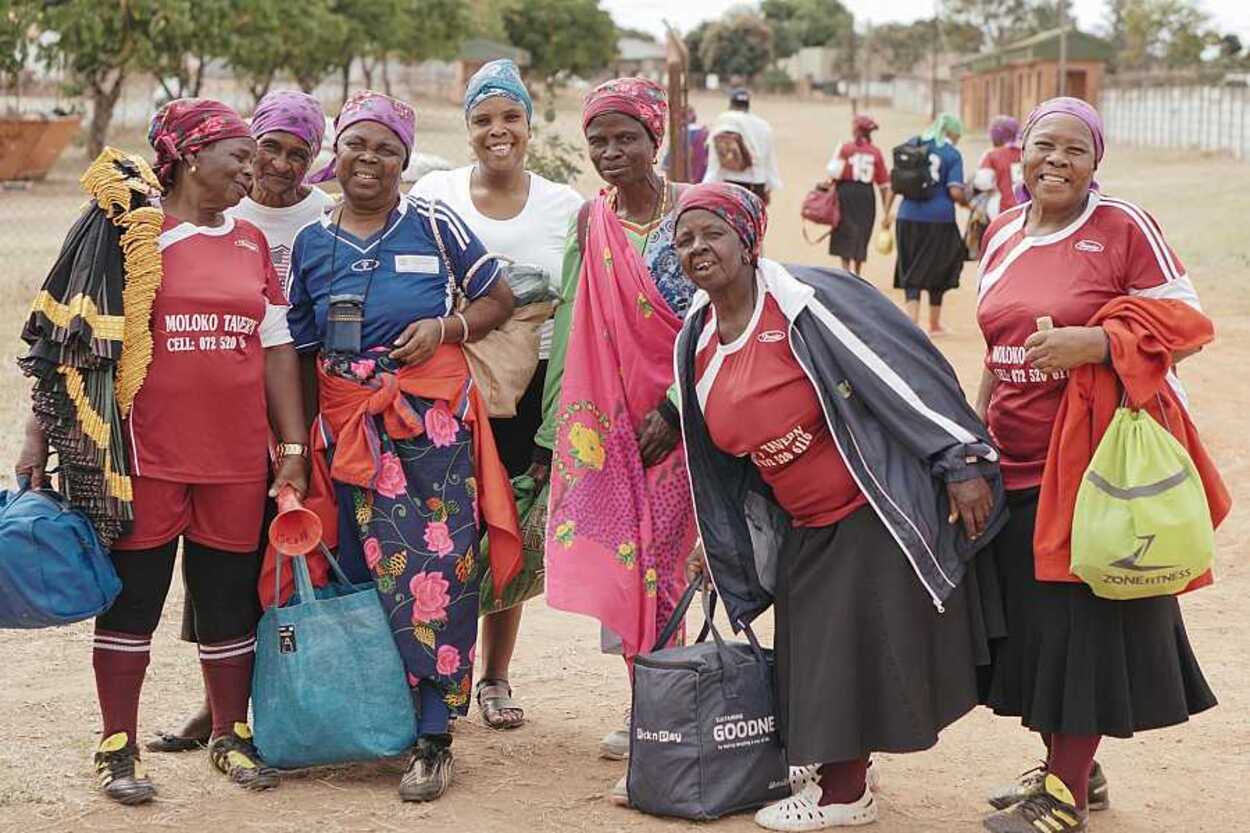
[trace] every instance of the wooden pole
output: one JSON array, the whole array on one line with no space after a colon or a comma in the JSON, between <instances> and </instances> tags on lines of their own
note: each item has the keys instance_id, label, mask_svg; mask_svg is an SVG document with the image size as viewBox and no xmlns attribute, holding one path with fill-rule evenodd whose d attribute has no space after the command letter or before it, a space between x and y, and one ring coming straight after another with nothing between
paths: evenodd
<instances>
[{"instance_id":1,"label":"wooden pole","mask_svg":"<svg viewBox=\"0 0 1250 833\"><path fill-rule=\"evenodd\" d=\"M667 81L669 104L669 123L668 127L669 145L667 176L671 182L687 182L689 177L689 150L687 136L688 91L687 84L688 53L684 41L671 25L665 22L667 32L666 57Z\"/></svg>"}]
</instances>

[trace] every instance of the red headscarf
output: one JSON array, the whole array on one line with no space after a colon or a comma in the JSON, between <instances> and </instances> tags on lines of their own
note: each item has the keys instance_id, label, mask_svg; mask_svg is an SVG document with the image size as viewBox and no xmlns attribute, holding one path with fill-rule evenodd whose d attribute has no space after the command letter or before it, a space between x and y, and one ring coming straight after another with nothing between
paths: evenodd
<instances>
[{"instance_id":1,"label":"red headscarf","mask_svg":"<svg viewBox=\"0 0 1250 833\"><path fill-rule=\"evenodd\" d=\"M159 109L153 118L149 130L148 141L157 154L153 167L162 186L167 189L173 185L175 165L188 154L197 152L203 148L218 141L234 138L252 138L249 126L237 112L222 102L210 99L184 98L171 101Z\"/></svg>"},{"instance_id":2,"label":"red headscarf","mask_svg":"<svg viewBox=\"0 0 1250 833\"><path fill-rule=\"evenodd\" d=\"M864 114L854 116L852 124L853 138L857 144L869 141L871 133L879 129L878 124L869 116Z\"/></svg>"},{"instance_id":3,"label":"red headscarf","mask_svg":"<svg viewBox=\"0 0 1250 833\"><path fill-rule=\"evenodd\" d=\"M585 99L583 113L583 127L585 131L593 119L605 113L616 112L633 118L641 123L658 147L662 144L667 121L668 105L665 89L655 82L641 77L629 77L610 80L593 89Z\"/></svg>"},{"instance_id":4,"label":"red headscarf","mask_svg":"<svg viewBox=\"0 0 1250 833\"><path fill-rule=\"evenodd\" d=\"M677 218L687 211L697 209L710 211L720 217L735 230L750 254L753 262L757 262L761 254L767 226L767 212L763 201L754 193L738 185L722 182L713 182L696 185L685 190L678 201Z\"/></svg>"}]
</instances>

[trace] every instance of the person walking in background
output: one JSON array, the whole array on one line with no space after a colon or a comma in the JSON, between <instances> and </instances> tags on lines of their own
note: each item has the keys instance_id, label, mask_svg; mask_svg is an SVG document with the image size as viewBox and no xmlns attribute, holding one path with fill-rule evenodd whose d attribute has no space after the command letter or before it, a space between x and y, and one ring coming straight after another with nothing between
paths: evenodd
<instances>
[{"instance_id":1,"label":"person walking in background","mask_svg":"<svg viewBox=\"0 0 1250 833\"><path fill-rule=\"evenodd\" d=\"M841 215L840 223L832 232L829 242L829 253L841 259L842 269L861 275L867 256L868 246L876 226L876 198L874 184L880 192L883 207L888 206L891 199L889 176L882 153L872 142L871 135L879 126L869 115L861 114L854 117L852 123L852 140L843 144L834 155L827 166L827 173L836 186Z\"/></svg>"},{"instance_id":2,"label":"person walking in background","mask_svg":"<svg viewBox=\"0 0 1250 833\"><path fill-rule=\"evenodd\" d=\"M663 87L645 78L624 78L608 81L588 93L581 116L592 164L609 187L580 211L566 248L562 296L544 392L544 421L536 440L534 473L551 484L546 544L548 604L554 608L592 616L600 620L605 651L623 653L628 671L636 654L651 650L686 586L686 560L694 550L696 536L677 411L668 394L673 382L672 346L695 288L683 272L673 244L674 208L684 187L670 183L654 169L666 125L667 103ZM625 759L630 745L627 731L616 730L602 740L599 752L608 759ZM626 803L624 776L609 794L613 802Z\"/></svg>"},{"instance_id":3,"label":"person walking in background","mask_svg":"<svg viewBox=\"0 0 1250 833\"><path fill-rule=\"evenodd\" d=\"M320 218L334 203L334 199L319 188L303 183L308 170L321 148L325 122L324 111L319 101L307 94L295 91L272 91L260 100L252 117L250 131L258 146L252 164L251 192L236 206L227 210L227 215L248 221L262 232L268 242L270 256L285 296L290 290L290 256L296 234L303 226ZM161 733L144 745L148 751L159 752L189 751L207 744L212 725L211 702L206 695L200 710L188 719L176 733ZM197 644L196 614L192 598L184 599L182 639ZM267 499L265 515L259 531L258 548L264 550L268 522L276 512L272 499ZM183 559L184 583L188 580Z\"/></svg>"},{"instance_id":4,"label":"person walking in background","mask_svg":"<svg viewBox=\"0 0 1250 833\"><path fill-rule=\"evenodd\" d=\"M1102 119L1091 105L1071 97L1047 100L1031 113L1024 131L1023 176L1032 201L1002 213L987 231L988 247L981 260L977 320L988 349L976 405L1000 450L1011 519L984 561L986 580L1000 587L1007 637L995 646L987 703L997 714L1015 717L1044 740L1047 752L1044 763L988 798L1001 811L984 821L991 833L1078 833L1087 829L1087 812L1108 806L1107 780L1094 757L1103 736L1128 738L1137 732L1178 724L1217 704L1190 646L1178 601L1170 595L1123 601L1100 598L1070 572L1074 487L1069 504L1062 504L1060 483L1080 479L1131 378L1146 411L1189 449L1217 525L1229 509L1229 497L1189 418L1185 395L1170 365L1210 340L1212 330L1184 268L1151 215L1133 204L1101 194L1092 180L1105 152ZM1052 319L1053 328L1038 328L1042 316ZM1210 583L1209 572L1189 588Z\"/></svg>"},{"instance_id":5,"label":"person walking in background","mask_svg":"<svg viewBox=\"0 0 1250 833\"><path fill-rule=\"evenodd\" d=\"M993 147L982 156L972 182L973 192L989 192L989 197L985 206L986 217L991 221L1004 211L1017 205L1016 190L1022 183L1021 148L1019 138L1020 127L1018 121L1010 116L1000 115L991 120L989 134Z\"/></svg>"},{"instance_id":6,"label":"person walking in background","mask_svg":"<svg viewBox=\"0 0 1250 833\"><path fill-rule=\"evenodd\" d=\"M934 746L941 731L979 703L978 667L989 666L991 633L986 631L974 561L1006 517L996 452L940 351L885 296L865 281L844 272L779 264L760 257L767 217L757 197L733 185L705 184L688 191L679 202L676 244L686 273L699 287L676 347L684 438L706 559L731 623L747 622L775 604L777 711L789 763L800 768L794 795L759 810L755 822L770 830L799 831L873 823L879 813L868 774L872 752L914 752Z\"/></svg>"},{"instance_id":7,"label":"person walking in background","mask_svg":"<svg viewBox=\"0 0 1250 833\"><path fill-rule=\"evenodd\" d=\"M744 187L760 196L767 206L773 192L781 189L783 185L777 161L772 127L767 121L750 112L750 92L741 88L730 93L729 109L716 118L710 131L708 167L701 182L730 182Z\"/></svg>"},{"instance_id":8,"label":"person walking in background","mask_svg":"<svg viewBox=\"0 0 1250 833\"><path fill-rule=\"evenodd\" d=\"M692 183L702 182L707 170L709 153L709 132L708 128L697 123L697 114L693 105L687 104L686 109L687 172L685 182ZM671 149L664 154L662 166L667 171L670 159Z\"/></svg>"},{"instance_id":9,"label":"person walking in background","mask_svg":"<svg viewBox=\"0 0 1250 833\"><path fill-rule=\"evenodd\" d=\"M104 736L94 757L98 783L107 797L124 804L146 803L157 795L135 745L140 695L149 662L151 639L160 619L181 541L189 602L194 609L201 669L211 707L210 760L213 766L246 789L265 789L279 785L278 773L265 765L252 743L248 722L257 618L258 538L266 495L288 485L302 496L307 486L306 430L296 355L286 320L287 304L263 234L251 224L228 213L250 190L256 144L246 123L224 103L206 99L174 99L152 119L149 136L161 189L158 273L140 331L132 331L127 318L123 351L134 348L150 354L150 365L138 368L138 386L124 431L133 497L133 525L111 544L111 557L123 584L120 597L96 621L93 661ZM30 434L17 469L37 487L46 484L47 433L61 429L48 422L40 433ZM266 451L270 425L281 442L272 488ZM145 299L141 278L127 271L126 304ZM120 253L96 251L94 268L106 273L121 261ZM53 299L45 294L35 306L56 315ZM125 255L128 271L143 252L137 247Z\"/></svg>"},{"instance_id":10,"label":"person walking in background","mask_svg":"<svg viewBox=\"0 0 1250 833\"><path fill-rule=\"evenodd\" d=\"M903 290L906 309L913 322L919 322L921 294L927 292L929 304L929 332L935 336L947 333L941 323L941 306L945 292L957 287L966 257L966 249L956 221L955 205L967 205L962 157L956 146L963 132L962 122L952 114L942 113L924 133L908 142L923 147L929 162L928 186L908 194L902 194L903 200L896 219L892 209L897 191L892 192L887 202L882 227L895 226L897 253L893 287Z\"/></svg>"},{"instance_id":11,"label":"person walking in background","mask_svg":"<svg viewBox=\"0 0 1250 833\"><path fill-rule=\"evenodd\" d=\"M456 170L430 172L413 187L412 195L445 203L470 227L491 253L512 259L516 267L543 271L554 292L558 293L566 239L584 199L568 185L552 182L525 168L534 105L514 62L505 59L487 63L469 81L464 94L464 110L469 143L477 162ZM486 724L497 729L515 728L524 722L524 710L513 700L508 670L520 628L523 598L508 608L485 613L482 620L483 675L477 683L476 698ZM555 323L550 320L541 329L537 369L512 418L490 420L500 455L511 478L523 474L531 464L534 439L542 420L542 393ZM523 575L542 574L542 551L533 549L535 562L523 564ZM483 598L484 609L494 601Z\"/></svg>"}]
</instances>

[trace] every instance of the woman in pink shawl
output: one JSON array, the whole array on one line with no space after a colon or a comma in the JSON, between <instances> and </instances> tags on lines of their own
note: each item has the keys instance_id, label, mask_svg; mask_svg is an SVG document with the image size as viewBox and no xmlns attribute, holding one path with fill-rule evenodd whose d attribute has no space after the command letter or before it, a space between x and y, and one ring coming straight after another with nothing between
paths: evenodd
<instances>
[{"instance_id":1,"label":"woman in pink shawl","mask_svg":"<svg viewBox=\"0 0 1250 833\"><path fill-rule=\"evenodd\" d=\"M620 650L629 668L635 655L649 651L686 585L686 564L695 546L694 518L676 408L667 396L673 381L672 348L695 287L683 274L673 245L674 209L681 189L656 172L655 164L664 134L668 107L663 88L647 79L629 78L608 81L587 95L582 119L591 161L608 186L580 212L569 237L563 271L563 302L558 311L544 395L544 423L536 438L535 477L551 481L546 546L548 603L556 608L593 616L603 624L605 650ZM602 756L620 760L628 754L628 732L618 730L603 738ZM611 797L624 801L623 777Z\"/></svg>"}]
</instances>

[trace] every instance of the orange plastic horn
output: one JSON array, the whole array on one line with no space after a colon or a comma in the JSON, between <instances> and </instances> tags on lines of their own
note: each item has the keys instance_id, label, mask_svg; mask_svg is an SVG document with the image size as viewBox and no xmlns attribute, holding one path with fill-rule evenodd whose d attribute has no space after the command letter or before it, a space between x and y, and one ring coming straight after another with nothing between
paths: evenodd
<instances>
[{"instance_id":1,"label":"orange plastic horn","mask_svg":"<svg viewBox=\"0 0 1250 833\"><path fill-rule=\"evenodd\" d=\"M322 537L323 529L321 521L317 514L303 507L299 498L292 487L284 486L277 495L278 514L269 526L268 537L270 544L281 554L287 556L304 555L316 548Z\"/></svg>"}]
</instances>

